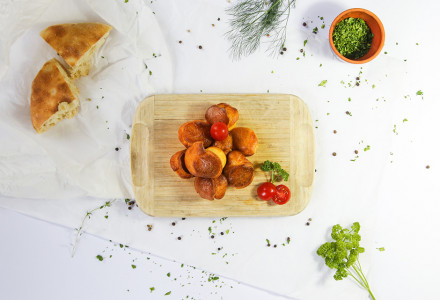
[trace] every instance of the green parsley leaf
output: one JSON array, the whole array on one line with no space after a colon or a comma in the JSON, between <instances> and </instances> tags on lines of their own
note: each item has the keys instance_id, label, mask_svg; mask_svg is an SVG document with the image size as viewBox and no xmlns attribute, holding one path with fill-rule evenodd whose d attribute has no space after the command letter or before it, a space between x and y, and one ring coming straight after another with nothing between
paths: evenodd
<instances>
[{"instance_id":1,"label":"green parsley leaf","mask_svg":"<svg viewBox=\"0 0 440 300\"><path fill-rule=\"evenodd\" d=\"M358 257L360 253L364 253L365 249L359 245L361 238L359 234L360 226L359 222L354 222L350 229L346 228L342 228L339 224L333 226L331 236L334 241L325 243L320 246L317 251L317 254L323 258L327 266L332 269L337 269L333 277L336 280L341 280L349 276L355 279L361 286L367 290L373 299L375 299L360 265Z\"/></svg>"},{"instance_id":2,"label":"green parsley leaf","mask_svg":"<svg viewBox=\"0 0 440 300\"><path fill-rule=\"evenodd\" d=\"M171 293L171 291L168 292L163 295L170 295Z\"/></svg>"},{"instance_id":3,"label":"green parsley leaf","mask_svg":"<svg viewBox=\"0 0 440 300\"><path fill-rule=\"evenodd\" d=\"M150 287L150 293L151 293L156 289L154 287Z\"/></svg>"},{"instance_id":4,"label":"green parsley leaf","mask_svg":"<svg viewBox=\"0 0 440 300\"><path fill-rule=\"evenodd\" d=\"M170 277L170 272L168 272L167 275L167 277Z\"/></svg>"},{"instance_id":5,"label":"green parsley leaf","mask_svg":"<svg viewBox=\"0 0 440 300\"><path fill-rule=\"evenodd\" d=\"M324 86L324 88L327 82L327 80L322 80L324 81L320 81L322 82L317 85L319 86Z\"/></svg>"},{"instance_id":6,"label":"green parsley leaf","mask_svg":"<svg viewBox=\"0 0 440 300\"><path fill-rule=\"evenodd\" d=\"M418 90L416 94L419 95L423 95L423 94L422 90L419 90L419 92Z\"/></svg>"},{"instance_id":7,"label":"green parsley leaf","mask_svg":"<svg viewBox=\"0 0 440 300\"><path fill-rule=\"evenodd\" d=\"M370 145L367 145L364 149L364 151L366 151L370 150Z\"/></svg>"},{"instance_id":8,"label":"green parsley leaf","mask_svg":"<svg viewBox=\"0 0 440 300\"><path fill-rule=\"evenodd\" d=\"M101 255L97 255L96 257L99 261L103 261L103 257Z\"/></svg>"},{"instance_id":9,"label":"green parsley leaf","mask_svg":"<svg viewBox=\"0 0 440 300\"><path fill-rule=\"evenodd\" d=\"M132 269L136 269L136 265L131 265Z\"/></svg>"}]
</instances>

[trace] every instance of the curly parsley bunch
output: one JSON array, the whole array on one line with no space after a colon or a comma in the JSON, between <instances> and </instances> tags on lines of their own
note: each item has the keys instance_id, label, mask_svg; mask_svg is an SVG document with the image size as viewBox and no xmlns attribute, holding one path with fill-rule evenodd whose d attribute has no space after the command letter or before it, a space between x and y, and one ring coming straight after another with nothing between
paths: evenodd
<instances>
[{"instance_id":1,"label":"curly parsley bunch","mask_svg":"<svg viewBox=\"0 0 440 300\"><path fill-rule=\"evenodd\" d=\"M360 225L357 221L351 226L351 230L347 228L343 228L338 224L333 226L331 236L335 242L327 242L321 245L317 251L318 256L323 257L327 266L332 269L336 269L336 273L333 276L335 280L341 280L346 277L350 276L364 288L368 291L372 298L375 300L365 276L362 271L362 269L358 259L359 254L364 252L366 250L359 245L362 236L359 235Z\"/></svg>"}]
</instances>

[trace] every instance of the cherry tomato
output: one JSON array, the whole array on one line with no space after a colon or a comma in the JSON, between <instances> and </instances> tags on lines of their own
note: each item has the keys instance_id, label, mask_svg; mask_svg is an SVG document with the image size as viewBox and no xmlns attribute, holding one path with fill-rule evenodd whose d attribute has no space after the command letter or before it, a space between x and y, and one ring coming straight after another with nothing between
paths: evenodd
<instances>
[{"instance_id":1,"label":"cherry tomato","mask_svg":"<svg viewBox=\"0 0 440 300\"><path fill-rule=\"evenodd\" d=\"M228 128L226 124L222 122L216 122L211 126L210 133L213 139L217 141L221 141L227 138L229 133L229 132Z\"/></svg>"},{"instance_id":2,"label":"cherry tomato","mask_svg":"<svg viewBox=\"0 0 440 300\"><path fill-rule=\"evenodd\" d=\"M276 186L276 192L272 199L274 203L279 204L277 205L282 205L286 203L290 200L291 194L291 193L288 187L284 185L280 185Z\"/></svg>"},{"instance_id":3,"label":"cherry tomato","mask_svg":"<svg viewBox=\"0 0 440 300\"><path fill-rule=\"evenodd\" d=\"M269 200L276 194L276 187L273 183L269 182L265 182L258 187L257 191L258 197L262 200L268 201Z\"/></svg>"}]
</instances>

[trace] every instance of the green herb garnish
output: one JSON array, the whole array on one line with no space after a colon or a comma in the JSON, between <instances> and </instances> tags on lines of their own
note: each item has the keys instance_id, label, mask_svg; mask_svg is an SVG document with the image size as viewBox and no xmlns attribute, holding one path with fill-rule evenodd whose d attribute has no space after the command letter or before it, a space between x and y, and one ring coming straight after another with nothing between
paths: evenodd
<instances>
[{"instance_id":1,"label":"green herb garnish","mask_svg":"<svg viewBox=\"0 0 440 300\"><path fill-rule=\"evenodd\" d=\"M338 224L333 226L331 236L334 240L334 242L327 242L321 245L317 251L317 254L325 259L325 263L329 268L337 270L333 277L336 280L341 280L346 277L351 276L355 281L369 292L373 300L375 300L365 276L363 272L358 258L359 254L364 252L365 248L358 246L361 239L359 234L360 226L358 222L356 222L351 226L351 230L346 228L344 229Z\"/></svg>"},{"instance_id":2,"label":"green herb garnish","mask_svg":"<svg viewBox=\"0 0 440 300\"><path fill-rule=\"evenodd\" d=\"M280 181L288 181L289 177L289 173L283 169L281 167L279 163L275 162L271 162L267 160L260 166L261 170L266 172L271 171L271 181L269 182Z\"/></svg>"},{"instance_id":3,"label":"green herb garnish","mask_svg":"<svg viewBox=\"0 0 440 300\"><path fill-rule=\"evenodd\" d=\"M346 18L337 24L332 34L333 42L338 52L345 57L351 59L357 59L362 57L367 54L371 46L372 40L374 36L370 29L363 19L359 18Z\"/></svg>"},{"instance_id":4,"label":"green herb garnish","mask_svg":"<svg viewBox=\"0 0 440 300\"><path fill-rule=\"evenodd\" d=\"M103 257L101 255L97 255L96 257L99 261L103 261Z\"/></svg>"},{"instance_id":5,"label":"green herb garnish","mask_svg":"<svg viewBox=\"0 0 440 300\"><path fill-rule=\"evenodd\" d=\"M324 80L322 81L317 85L320 86L324 86L324 88L327 82L327 80Z\"/></svg>"}]
</instances>

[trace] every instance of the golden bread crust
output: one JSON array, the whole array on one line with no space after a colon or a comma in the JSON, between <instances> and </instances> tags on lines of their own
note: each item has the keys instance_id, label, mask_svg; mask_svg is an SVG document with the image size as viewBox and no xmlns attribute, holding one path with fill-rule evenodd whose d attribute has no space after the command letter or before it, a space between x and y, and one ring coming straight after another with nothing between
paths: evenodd
<instances>
[{"instance_id":1,"label":"golden bread crust","mask_svg":"<svg viewBox=\"0 0 440 300\"><path fill-rule=\"evenodd\" d=\"M63 73L64 70L62 66L55 58L45 63L32 82L30 110L31 110L31 118L33 126L38 133L40 131L43 125L51 116L58 112L60 103L65 103L69 104L77 100L77 91L72 90L67 82L65 77L68 74Z\"/></svg>"},{"instance_id":2,"label":"golden bread crust","mask_svg":"<svg viewBox=\"0 0 440 300\"><path fill-rule=\"evenodd\" d=\"M92 47L95 44L106 34L113 28L110 25L98 23L75 23L73 24L60 24L51 26L41 31L40 35L66 62L70 67L74 67L78 62Z\"/></svg>"}]
</instances>

